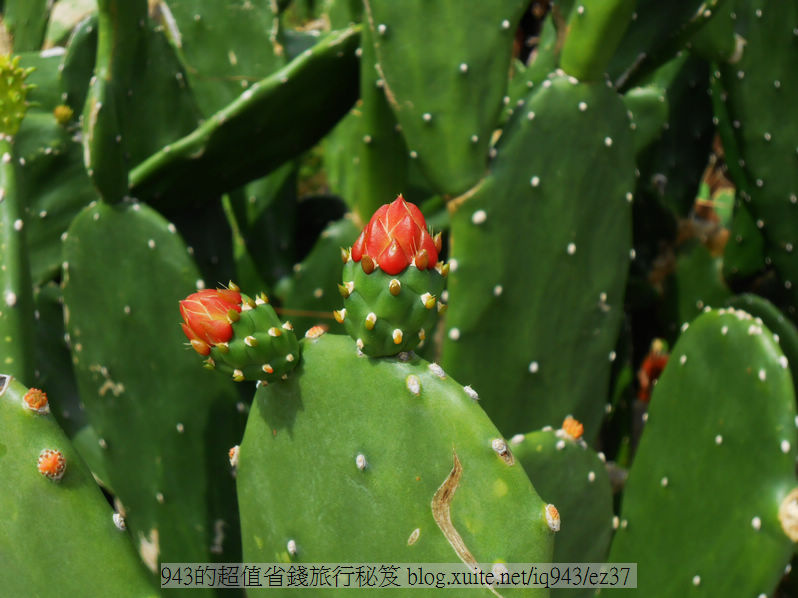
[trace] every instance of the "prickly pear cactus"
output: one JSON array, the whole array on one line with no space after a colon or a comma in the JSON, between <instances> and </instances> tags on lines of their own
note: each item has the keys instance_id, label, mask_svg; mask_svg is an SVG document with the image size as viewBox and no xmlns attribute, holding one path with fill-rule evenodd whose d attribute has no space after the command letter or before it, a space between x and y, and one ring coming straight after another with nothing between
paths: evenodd
<instances>
[{"instance_id":1,"label":"prickly pear cactus","mask_svg":"<svg viewBox=\"0 0 798 598\"><path fill-rule=\"evenodd\" d=\"M229 560L237 558L237 514L234 509L233 485L223 453L240 434L241 416L236 408L236 394L232 384L210 372L202 372L175 319L175 306L186 290L204 284L177 230L148 206L126 202L114 207L101 202L86 208L73 222L64 241L63 287L65 320L79 390L90 423L99 436L114 491L128 512L128 525L145 562L155 572L159 561L173 562Z\"/></svg>"},{"instance_id":2,"label":"prickly pear cactus","mask_svg":"<svg viewBox=\"0 0 798 598\"><path fill-rule=\"evenodd\" d=\"M612 532L613 509L612 504L612 493L604 456L589 448L582 437L583 425L572 417L567 417L558 429L546 428L523 435L519 434L511 438L510 444L516 459L520 462L543 499L556 505L562 521L561 529L556 536L553 558L554 562L603 562L607 560ZM552 590L552 596L593 596L594 589L565 588Z\"/></svg>"},{"instance_id":3,"label":"prickly pear cactus","mask_svg":"<svg viewBox=\"0 0 798 598\"><path fill-rule=\"evenodd\" d=\"M194 350L202 356L209 356L204 365L209 369L218 369L231 375L236 382L247 380L271 381L287 377L299 356L298 344L291 322L282 323L269 303L265 293L259 294L256 299L241 295L237 286L231 283L228 289L200 290L180 302L180 310L184 320L182 327Z\"/></svg>"},{"instance_id":4,"label":"prickly pear cactus","mask_svg":"<svg viewBox=\"0 0 798 598\"><path fill-rule=\"evenodd\" d=\"M158 595L149 575L139 560L120 515L113 512L79 455L53 418L46 393L38 389L28 389L8 375L0 375L0 427L3 431L0 447L0 509L3 513L0 523L0 580L5 595L50 597L84 595L88 592L125 597L153 597ZM54 581L52 568L67 564L69 573ZM98 568L98 557L103 563Z\"/></svg>"},{"instance_id":5,"label":"prickly pear cactus","mask_svg":"<svg viewBox=\"0 0 798 598\"><path fill-rule=\"evenodd\" d=\"M336 319L344 324L348 333L355 339L359 349L369 356L393 355L416 348L432 330L437 320L438 312L444 308L440 300L448 267L437 259L442 244L439 235L434 237L427 231L424 217L416 206L406 202L401 195L393 203L384 205L378 209L352 247L341 254L344 260L343 281L340 291L345 300L343 309L335 312Z\"/></svg>"},{"instance_id":6,"label":"prickly pear cactus","mask_svg":"<svg viewBox=\"0 0 798 598\"><path fill-rule=\"evenodd\" d=\"M14 141L28 107L27 96L29 88L25 81L31 70L19 67L19 58L0 54L0 351L3 355L0 366L4 371L19 377L29 383L33 382L33 304L28 253L25 235L25 199L18 191Z\"/></svg>"},{"instance_id":7,"label":"prickly pear cactus","mask_svg":"<svg viewBox=\"0 0 798 598\"><path fill-rule=\"evenodd\" d=\"M534 89L498 141L490 175L472 192L450 202L452 247L448 287L447 336L443 348L442 365L458 379L477 388L486 412L507 435L558 423L569 413L584 423L586 439L592 440L598 431L617 334L621 322L623 293L630 255L631 198L634 185L633 141L625 107L615 92L602 84L584 84L559 72ZM540 144L555 136L559 142L541 151ZM592 156L589 161L569 159L575 154Z\"/></svg>"},{"instance_id":8,"label":"prickly pear cactus","mask_svg":"<svg viewBox=\"0 0 798 598\"><path fill-rule=\"evenodd\" d=\"M766 255L772 262L794 305L798 296L798 240L795 236L798 207L798 171L796 167L796 150L798 135L790 122L798 89L798 79L792 66L798 59L798 8L794 3L767 3L759 0L739 1L735 7L735 30L743 39L745 45L739 60L720 65L713 73L719 84L716 88L723 106L720 115L724 120L719 129L724 136L724 145L739 151L740 160L729 167L744 200L766 241Z\"/></svg>"},{"instance_id":9,"label":"prickly pear cactus","mask_svg":"<svg viewBox=\"0 0 798 598\"><path fill-rule=\"evenodd\" d=\"M507 85L507 72L510 66L513 35L525 3L518 0L504 0L475 5L464 11L461 3L449 0L433 3L415 0L398 3L382 0L369 0L364 3L367 23L371 31L377 58L377 68L383 82L387 98L402 129L412 159L417 159L430 181L439 192L450 194L463 193L478 182L486 170L489 145ZM443 27L447 33L440 35Z\"/></svg>"},{"instance_id":10,"label":"prickly pear cactus","mask_svg":"<svg viewBox=\"0 0 798 598\"><path fill-rule=\"evenodd\" d=\"M253 562L434 562L494 563L548 561L551 557L553 534L547 521L547 505L538 497L511 449L478 405L474 391L455 382L440 367L412 355L375 359L359 355L352 338L326 334L317 338L311 333L302 343L302 362L288 379L258 389L239 451L237 474L244 557ZM545 590L531 590L528 595L546 595Z\"/></svg>"},{"instance_id":11,"label":"prickly pear cactus","mask_svg":"<svg viewBox=\"0 0 798 598\"><path fill-rule=\"evenodd\" d=\"M792 538L796 537L789 523L794 499L788 497L795 486L796 441L795 398L788 363L768 328L744 311L720 309L706 312L693 321L673 348L670 359L653 392L647 420L624 493L619 529L613 541L609 561L635 560L639 563L637 595L677 596L770 595L790 559L795 545L783 528L786 523ZM752 564L743 571L730 571L723 563L742 558Z\"/></svg>"}]
</instances>

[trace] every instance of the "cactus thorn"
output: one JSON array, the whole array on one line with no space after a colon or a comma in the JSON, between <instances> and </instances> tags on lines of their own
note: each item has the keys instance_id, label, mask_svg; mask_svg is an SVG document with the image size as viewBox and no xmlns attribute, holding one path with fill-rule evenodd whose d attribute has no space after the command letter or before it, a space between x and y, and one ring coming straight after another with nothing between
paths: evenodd
<instances>
[{"instance_id":1,"label":"cactus thorn","mask_svg":"<svg viewBox=\"0 0 798 598\"><path fill-rule=\"evenodd\" d=\"M229 353L229 345L226 341L222 343L218 343L214 346L219 350L220 353L225 354Z\"/></svg>"},{"instance_id":2,"label":"cactus thorn","mask_svg":"<svg viewBox=\"0 0 798 598\"><path fill-rule=\"evenodd\" d=\"M262 370L266 373L268 374L272 374L274 372L273 367L269 364L267 363L262 366Z\"/></svg>"},{"instance_id":3,"label":"cactus thorn","mask_svg":"<svg viewBox=\"0 0 798 598\"><path fill-rule=\"evenodd\" d=\"M558 511L553 504L547 504L545 508L545 514L547 523L550 529L554 532L558 532L560 529L560 516Z\"/></svg>"},{"instance_id":4,"label":"cactus thorn","mask_svg":"<svg viewBox=\"0 0 798 598\"><path fill-rule=\"evenodd\" d=\"M440 253L442 249L442 234L443 233L439 232L435 234L433 238L433 242L435 246L437 251Z\"/></svg>"},{"instance_id":5,"label":"cactus thorn","mask_svg":"<svg viewBox=\"0 0 798 598\"><path fill-rule=\"evenodd\" d=\"M411 393L416 396L420 396L421 386L421 382L418 376L412 374L406 377L406 386Z\"/></svg>"},{"instance_id":6,"label":"cactus thorn","mask_svg":"<svg viewBox=\"0 0 798 598\"><path fill-rule=\"evenodd\" d=\"M341 258L343 263L345 264L349 261L350 257L350 249L342 248L341 249Z\"/></svg>"},{"instance_id":7,"label":"cactus thorn","mask_svg":"<svg viewBox=\"0 0 798 598\"><path fill-rule=\"evenodd\" d=\"M233 309L229 309L227 313L227 318L229 323L232 324L238 322L240 319L240 314L237 310Z\"/></svg>"},{"instance_id":8,"label":"cactus thorn","mask_svg":"<svg viewBox=\"0 0 798 598\"><path fill-rule=\"evenodd\" d=\"M402 331L399 329L394 329L393 334L392 332L392 337L394 344L398 344L397 345L402 343L403 335Z\"/></svg>"},{"instance_id":9,"label":"cactus thorn","mask_svg":"<svg viewBox=\"0 0 798 598\"><path fill-rule=\"evenodd\" d=\"M397 279L393 278L389 283L389 290L392 296L397 296L401 289L401 282Z\"/></svg>"},{"instance_id":10,"label":"cactus thorn","mask_svg":"<svg viewBox=\"0 0 798 598\"><path fill-rule=\"evenodd\" d=\"M114 512L112 518L114 524L118 530L123 531L127 530L125 520L123 516L118 512Z\"/></svg>"},{"instance_id":11,"label":"cactus thorn","mask_svg":"<svg viewBox=\"0 0 798 598\"><path fill-rule=\"evenodd\" d=\"M348 298L354 290L354 281L346 281L342 284L338 284L339 291L344 299Z\"/></svg>"},{"instance_id":12,"label":"cactus thorn","mask_svg":"<svg viewBox=\"0 0 798 598\"><path fill-rule=\"evenodd\" d=\"M422 302L426 309L433 309L436 305L437 299L433 294L432 296L428 291L420 296Z\"/></svg>"},{"instance_id":13,"label":"cactus thorn","mask_svg":"<svg viewBox=\"0 0 798 598\"><path fill-rule=\"evenodd\" d=\"M339 310L334 310L333 314L335 319L338 323L343 323L345 319L346 315L346 308L343 308Z\"/></svg>"},{"instance_id":14,"label":"cactus thorn","mask_svg":"<svg viewBox=\"0 0 798 598\"><path fill-rule=\"evenodd\" d=\"M419 270L423 270L427 269L429 262L429 257L428 253L426 249L422 249L414 258L414 264Z\"/></svg>"},{"instance_id":15,"label":"cactus thorn","mask_svg":"<svg viewBox=\"0 0 798 598\"><path fill-rule=\"evenodd\" d=\"M361 259L361 265L364 273L369 274L373 272L376 267L376 261L368 255L363 255Z\"/></svg>"},{"instance_id":16,"label":"cactus thorn","mask_svg":"<svg viewBox=\"0 0 798 598\"><path fill-rule=\"evenodd\" d=\"M317 339L323 335L327 331L324 326L317 325L308 329L305 333L305 338L312 339Z\"/></svg>"},{"instance_id":17,"label":"cactus thorn","mask_svg":"<svg viewBox=\"0 0 798 598\"><path fill-rule=\"evenodd\" d=\"M258 346L258 342L256 338L251 335L247 335L244 339L245 344L250 347L256 347Z\"/></svg>"},{"instance_id":18,"label":"cactus thorn","mask_svg":"<svg viewBox=\"0 0 798 598\"><path fill-rule=\"evenodd\" d=\"M239 445L236 445L230 448L228 453L230 464L233 468L237 467L239 458L239 452L240 448Z\"/></svg>"},{"instance_id":19,"label":"cactus thorn","mask_svg":"<svg viewBox=\"0 0 798 598\"><path fill-rule=\"evenodd\" d=\"M282 335L282 331L278 328L276 327L272 327L268 329L268 332L269 336L275 337L279 337Z\"/></svg>"},{"instance_id":20,"label":"cactus thorn","mask_svg":"<svg viewBox=\"0 0 798 598\"><path fill-rule=\"evenodd\" d=\"M256 305L267 304L269 303L269 299L267 295L263 292L260 292L256 298Z\"/></svg>"},{"instance_id":21,"label":"cactus thorn","mask_svg":"<svg viewBox=\"0 0 798 598\"><path fill-rule=\"evenodd\" d=\"M285 321L287 322L283 323L282 328L289 331L293 331L294 329L292 323L289 321Z\"/></svg>"},{"instance_id":22,"label":"cactus thorn","mask_svg":"<svg viewBox=\"0 0 798 598\"><path fill-rule=\"evenodd\" d=\"M242 382L246 379L243 373L240 369L235 369L233 372L232 377L234 381L238 382Z\"/></svg>"},{"instance_id":23,"label":"cactus thorn","mask_svg":"<svg viewBox=\"0 0 798 598\"><path fill-rule=\"evenodd\" d=\"M369 330L373 330L377 320L377 316L374 312L370 312L365 319L365 327Z\"/></svg>"},{"instance_id":24,"label":"cactus thorn","mask_svg":"<svg viewBox=\"0 0 798 598\"><path fill-rule=\"evenodd\" d=\"M356 465L358 469L362 471L365 470L368 464L366 459L364 455L362 453L358 453L356 457Z\"/></svg>"}]
</instances>

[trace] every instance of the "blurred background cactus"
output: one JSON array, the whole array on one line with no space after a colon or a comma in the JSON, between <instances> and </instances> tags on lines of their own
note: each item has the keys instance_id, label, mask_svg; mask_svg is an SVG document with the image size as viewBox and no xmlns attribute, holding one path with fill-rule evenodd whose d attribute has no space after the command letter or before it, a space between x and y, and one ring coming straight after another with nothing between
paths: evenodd
<instances>
[{"instance_id":1,"label":"blurred background cactus","mask_svg":"<svg viewBox=\"0 0 798 598\"><path fill-rule=\"evenodd\" d=\"M159 595L159 562L256 562L639 562L637 596L798 596L796 489L798 321L798 5L795 1L509 0L469 3L448 0L4 0L0 33L0 587L14 596ZM549 595L542 589L506 593Z\"/></svg>"}]
</instances>

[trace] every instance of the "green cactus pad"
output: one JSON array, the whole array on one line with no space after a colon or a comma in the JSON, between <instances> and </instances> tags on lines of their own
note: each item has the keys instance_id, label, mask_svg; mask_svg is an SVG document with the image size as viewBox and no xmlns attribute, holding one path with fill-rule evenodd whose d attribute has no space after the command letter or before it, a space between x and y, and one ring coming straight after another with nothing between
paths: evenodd
<instances>
[{"instance_id":1,"label":"green cactus pad","mask_svg":"<svg viewBox=\"0 0 798 598\"><path fill-rule=\"evenodd\" d=\"M160 5L159 19L175 47L179 50L191 87L204 114L208 117L233 101L250 85L268 76L285 64L284 54L276 38L279 23L275 16L276 4L268 0L230 0L223 2L207 2L203 0L169 0L168 6Z\"/></svg>"},{"instance_id":2,"label":"green cactus pad","mask_svg":"<svg viewBox=\"0 0 798 598\"><path fill-rule=\"evenodd\" d=\"M345 313L338 312L337 318L342 317L347 333L357 342L357 346L366 354L375 357L380 356L395 355L400 352L413 350L433 331L442 305L439 300L445 284L444 278L436 269L420 270L413 264L397 275L390 275L377 268L369 274L365 273L360 263L353 261L350 256L343 269L343 282L341 293L345 295L344 304Z\"/></svg>"},{"instance_id":3,"label":"green cactus pad","mask_svg":"<svg viewBox=\"0 0 798 598\"><path fill-rule=\"evenodd\" d=\"M623 297L631 249L631 202L634 183L634 145L626 108L618 95L604 84L583 84L563 75L556 75L535 87L524 108L519 108L496 147L497 154L488 177L473 193L452 201L451 256L448 286L447 337L444 343L442 365L458 379L475 387L482 398L482 405L499 428L507 434L559 424L568 413L584 423L587 441L594 439L604 412L609 375L622 314ZM557 143L540 150L545 140L557 138Z\"/></svg>"},{"instance_id":4,"label":"green cactus pad","mask_svg":"<svg viewBox=\"0 0 798 598\"><path fill-rule=\"evenodd\" d=\"M735 55L740 49L738 45L739 41L734 32L734 21L736 17L734 10L735 1L727 1L716 10L714 16L694 33L689 41L689 47L692 53L711 62L722 62L733 61Z\"/></svg>"},{"instance_id":5,"label":"green cactus pad","mask_svg":"<svg viewBox=\"0 0 798 598\"><path fill-rule=\"evenodd\" d=\"M274 381L286 376L297 365L300 356L298 342L290 322L283 323L269 304L260 299L256 302L243 296L244 304L238 320L232 324L233 336L229 342L211 348L211 361L205 362L212 369L218 369L233 376L235 381L254 380Z\"/></svg>"},{"instance_id":6,"label":"green cactus pad","mask_svg":"<svg viewBox=\"0 0 798 598\"><path fill-rule=\"evenodd\" d=\"M517 460L467 388L463 388L438 367L417 357L374 359L358 355L349 336L326 335L302 341L303 361L289 380L259 388L240 447L237 479L245 560L253 562L431 562L457 563L472 558L478 563L550 562L553 536L547 523L545 503L539 498ZM488 595L487 590L458 590L458 595ZM546 590L531 589L522 595L547 596Z\"/></svg>"},{"instance_id":7,"label":"green cactus pad","mask_svg":"<svg viewBox=\"0 0 798 598\"><path fill-rule=\"evenodd\" d=\"M567 31L560 59L560 65L566 73L584 81L596 81L603 78L606 68L631 20L637 0L580 0L578 7L570 12Z\"/></svg>"},{"instance_id":8,"label":"green cactus pad","mask_svg":"<svg viewBox=\"0 0 798 598\"><path fill-rule=\"evenodd\" d=\"M34 368L33 325L34 312L28 248L26 241L25 218L25 199L17 184L18 168L11 137L0 135L0 369L29 384L33 384Z\"/></svg>"},{"instance_id":9,"label":"green cactus pad","mask_svg":"<svg viewBox=\"0 0 798 598\"><path fill-rule=\"evenodd\" d=\"M358 73L355 53L359 40L359 26L340 31L331 32L310 49L269 77L251 85L234 101L209 118L192 133L167 146L137 166L131 173L132 192L137 198L156 197L163 203L179 203L179 197L211 197L264 175L313 146L349 109L356 98L357 78ZM264 143L264 139L280 140L280 143ZM309 88L316 89L319 93L308 93Z\"/></svg>"},{"instance_id":10,"label":"green cactus pad","mask_svg":"<svg viewBox=\"0 0 798 598\"><path fill-rule=\"evenodd\" d=\"M23 398L29 389L5 375L0 375L0 480L0 569L3 595L50 597L101 595L137 598L158 596L157 590L135 551L128 535L114 524L113 512L78 454L51 414L37 413L23 407ZM60 451L67 465L60 480L51 480L37 471L37 460L44 449Z\"/></svg>"},{"instance_id":11,"label":"green cactus pad","mask_svg":"<svg viewBox=\"0 0 798 598\"><path fill-rule=\"evenodd\" d=\"M3 25L13 37L13 48L16 53L27 51L37 51L41 48L52 4L46 0L5 0L3 7Z\"/></svg>"},{"instance_id":12,"label":"green cactus pad","mask_svg":"<svg viewBox=\"0 0 798 598\"><path fill-rule=\"evenodd\" d=\"M778 343L789 363L796 394L798 398L798 330L793 322L788 319L778 308L765 298L749 293L745 293L728 298L725 306L743 310L762 320L764 324L774 335L774 340Z\"/></svg>"},{"instance_id":13,"label":"green cactus pad","mask_svg":"<svg viewBox=\"0 0 798 598\"><path fill-rule=\"evenodd\" d=\"M255 288L271 290L278 280L291 272L296 252L296 240L294 236L298 218L297 185L297 165L293 162L288 162L267 175L231 192L229 198L227 216L232 228L237 263L236 278L243 288Z\"/></svg>"},{"instance_id":14,"label":"green cactus pad","mask_svg":"<svg viewBox=\"0 0 798 598\"><path fill-rule=\"evenodd\" d=\"M546 501L556 505L562 521L561 528L556 537L553 558L553 562L606 562L612 534L613 507L611 487L603 457L588 447L583 440L572 437L561 430L545 429L513 437L509 443L516 459L521 463L541 497ZM565 588L552 590L552 595L572 598L593 596L595 589Z\"/></svg>"},{"instance_id":15,"label":"green cactus pad","mask_svg":"<svg viewBox=\"0 0 798 598\"><path fill-rule=\"evenodd\" d=\"M742 199L736 199L731 225L729 239L725 247L723 258L723 274L726 279L732 282L750 277L764 270L766 266L766 245L764 237L761 231L757 226L749 208Z\"/></svg>"},{"instance_id":16,"label":"green cactus pad","mask_svg":"<svg viewBox=\"0 0 798 598\"><path fill-rule=\"evenodd\" d=\"M793 2L770 3L758 0L738 4L735 8L735 29L746 42L739 60L721 65L712 73L719 84L719 129L723 135L724 144L739 153L740 161L733 160L737 155L728 156L729 170L740 193L766 241L766 250L785 288L789 291L794 307L798 304L798 155L798 130L793 119L798 80L794 66L798 61L798 6Z\"/></svg>"},{"instance_id":17,"label":"green cactus pad","mask_svg":"<svg viewBox=\"0 0 798 598\"><path fill-rule=\"evenodd\" d=\"M676 266L666 282L666 294L665 309L671 311L668 315L674 331L697 316L707 307L723 307L731 294L723 279L722 272L722 259L711 254L707 247L696 241L683 248L676 260Z\"/></svg>"},{"instance_id":18,"label":"green cactus pad","mask_svg":"<svg viewBox=\"0 0 798 598\"><path fill-rule=\"evenodd\" d=\"M128 172L130 165L122 135L127 93L146 32L147 0L98 0L98 23L97 56L82 116L84 163L88 174L100 194L106 201L118 202L128 194Z\"/></svg>"},{"instance_id":19,"label":"green cactus pad","mask_svg":"<svg viewBox=\"0 0 798 598\"><path fill-rule=\"evenodd\" d=\"M638 157L638 163L641 174L636 193L646 193L656 198L680 218L685 218L693 207L712 147L715 131L712 119L712 104L708 89L709 65L685 52L683 55L667 63L653 73L647 80L666 89L666 101L669 112L661 137Z\"/></svg>"},{"instance_id":20,"label":"green cactus pad","mask_svg":"<svg viewBox=\"0 0 798 598\"><path fill-rule=\"evenodd\" d=\"M26 80L32 85L28 97L30 106L14 139L15 167L18 191L26 200L25 235L33 284L40 285L56 277L62 261L60 238L77 212L97 196L84 168L81 143L73 138L76 132L73 125L60 126L52 112L62 102L59 72L63 57L58 55L42 56L38 53L26 53L19 58L22 66L34 69Z\"/></svg>"},{"instance_id":21,"label":"green cactus pad","mask_svg":"<svg viewBox=\"0 0 798 598\"><path fill-rule=\"evenodd\" d=\"M416 159L438 193L455 194L464 192L477 183L486 171L489 147L505 94L515 31L526 3L520 0L497 0L487 3L477 3L464 10L461 2L450 0L431 3L423 0L407 0L401 3L381 0L365 1L366 19L372 32L380 72L388 100L400 124L412 157Z\"/></svg>"},{"instance_id":22,"label":"green cactus pad","mask_svg":"<svg viewBox=\"0 0 798 598\"><path fill-rule=\"evenodd\" d=\"M611 549L609 561L638 561L638 589L632 594L662 598L690 596L750 596L771 595L793 553L794 546L780 524L780 505L795 486L796 443L795 398L788 363L769 330L746 312L730 310L707 311L692 322L674 346L669 363L653 391L646 425L625 488L619 528ZM729 569L730 562L748 562L744 570Z\"/></svg>"},{"instance_id":23,"label":"green cactus pad","mask_svg":"<svg viewBox=\"0 0 798 598\"><path fill-rule=\"evenodd\" d=\"M634 17L620 42L608 68L612 80L620 87L635 85L639 84L640 79L674 57L688 42L693 34L708 24L712 18L728 0L692 0L676 3L664 3L657 0L640 0L636 3Z\"/></svg>"},{"instance_id":24,"label":"green cactus pad","mask_svg":"<svg viewBox=\"0 0 798 598\"><path fill-rule=\"evenodd\" d=\"M377 61L373 37L378 34L367 26L363 33L360 82L361 101L358 108L360 128L358 142L358 184L355 189L356 197L352 198L356 203L355 212L365 222L382 204L381 198L393 197L408 189L409 154L406 143L386 95L380 73L381 65Z\"/></svg>"},{"instance_id":25,"label":"green cactus pad","mask_svg":"<svg viewBox=\"0 0 798 598\"><path fill-rule=\"evenodd\" d=\"M634 124L635 151L638 155L643 150L659 139L663 131L663 126L668 120L668 104L666 100L664 88L656 84L651 84L631 89L623 95L624 102L632 115L631 119Z\"/></svg>"},{"instance_id":26,"label":"green cactus pad","mask_svg":"<svg viewBox=\"0 0 798 598\"><path fill-rule=\"evenodd\" d=\"M128 512L128 525L137 546L151 568L159 562L189 562L234 561L240 557L236 535L238 529L233 486L226 451L240 439L242 417L236 407L237 394L234 383L198 366L196 354L188 346L178 323L177 302L203 282L177 230L148 206L124 202L113 205L99 203L88 207L75 218L64 241L63 288L65 319L78 388L89 421L99 436L112 487Z\"/></svg>"}]
</instances>

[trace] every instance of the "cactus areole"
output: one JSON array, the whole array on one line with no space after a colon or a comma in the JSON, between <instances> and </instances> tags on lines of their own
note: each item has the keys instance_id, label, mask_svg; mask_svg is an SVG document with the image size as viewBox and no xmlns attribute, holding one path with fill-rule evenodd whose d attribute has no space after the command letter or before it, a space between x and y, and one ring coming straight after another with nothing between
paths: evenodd
<instances>
[{"instance_id":1,"label":"cactus areole","mask_svg":"<svg viewBox=\"0 0 798 598\"><path fill-rule=\"evenodd\" d=\"M350 250L343 250L343 284L339 287L344 300L344 308L335 312L335 319L343 324L362 352L374 357L395 355L400 352L413 350L422 343L437 321L437 314L446 307L438 300L441 295L448 266L437 260L442 245L440 234L433 236L428 232L425 218L416 206L407 202L400 194L391 204L385 204L376 211Z\"/></svg>"},{"instance_id":2,"label":"cactus areole","mask_svg":"<svg viewBox=\"0 0 798 598\"><path fill-rule=\"evenodd\" d=\"M282 323L264 293L254 299L242 294L237 286L231 282L227 289L201 290L190 295L180 302L180 311L183 318L182 329L196 352L207 357L204 363L207 369L219 370L231 376L235 381L258 380L265 382L286 378L299 361L299 345L290 322Z\"/></svg>"}]
</instances>

